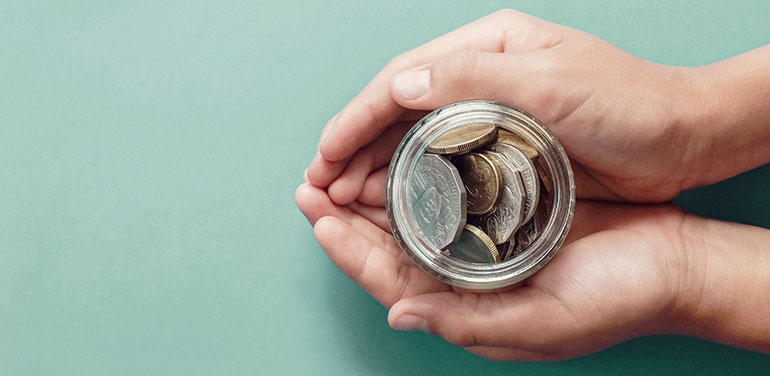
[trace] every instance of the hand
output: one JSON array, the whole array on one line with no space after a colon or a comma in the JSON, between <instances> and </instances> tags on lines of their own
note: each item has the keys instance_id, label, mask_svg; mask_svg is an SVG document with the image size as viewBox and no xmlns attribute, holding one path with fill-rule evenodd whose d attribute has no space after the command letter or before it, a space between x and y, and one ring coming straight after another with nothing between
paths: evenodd
<instances>
[{"instance_id":1,"label":"hand","mask_svg":"<svg viewBox=\"0 0 770 376\"><path fill-rule=\"evenodd\" d=\"M422 272L401 250L390 233L384 208L354 202L345 207L333 203L325 191L304 183L296 192L296 202L314 227L318 241L335 264L390 310L389 321L395 329L428 331L483 357L496 360L554 360L586 354L636 336L672 331L679 313L688 262L696 257L688 254L682 229L688 217L673 206L639 206L578 202L571 232L564 245L550 263L528 280L526 286L512 290L493 293L476 293L451 287Z\"/></svg>"},{"instance_id":2,"label":"hand","mask_svg":"<svg viewBox=\"0 0 770 376\"><path fill-rule=\"evenodd\" d=\"M770 73L764 63L770 55L768 46L712 66L692 68L662 66L634 57L593 36L513 11L500 11L395 58L370 84L325 126L316 155L296 195L297 203L313 226L320 244L339 267L390 310L389 321L394 328L427 330L486 358L504 360L551 360L585 354L632 337L655 333L688 334L770 353L770 314L767 303L770 231L700 219L670 206L641 207L583 201L589 199L655 202L669 200L685 189L718 181L770 161L767 95L770 90ZM453 288L423 273L402 252L391 235L383 206L387 165L400 139L414 122L436 107L467 99L493 99L517 105L539 118L556 134L572 160L579 200L570 236L554 259L521 289L482 294Z\"/></svg>"},{"instance_id":3,"label":"hand","mask_svg":"<svg viewBox=\"0 0 770 376\"><path fill-rule=\"evenodd\" d=\"M531 113L548 125L562 143L573 162L579 198L665 202L687 188L710 167L694 163L703 152L703 142L692 129L701 105L698 101L702 78L698 69L658 65L630 55L594 36L510 10L492 14L393 59L358 96L326 125L317 154L307 172L308 181L318 187L329 187L329 195L337 204L347 204L357 199L369 174L388 164L392 150L375 144L365 147L393 124L410 124L430 110L453 102L470 99L493 99L513 104Z\"/></svg>"}]
</instances>

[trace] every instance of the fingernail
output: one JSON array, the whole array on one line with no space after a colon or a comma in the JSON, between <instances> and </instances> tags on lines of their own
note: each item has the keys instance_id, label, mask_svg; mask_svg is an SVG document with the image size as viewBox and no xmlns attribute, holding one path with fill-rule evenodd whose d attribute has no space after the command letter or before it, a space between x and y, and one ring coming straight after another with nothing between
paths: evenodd
<instances>
[{"instance_id":1,"label":"fingernail","mask_svg":"<svg viewBox=\"0 0 770 376\"><path fill-rule=\"evenodd\" d=\"M430 86L430 70L422 70L418 71L414 71L402 72L395 76L393 84L394 88L398 93L400 95L406 99L415 99L425 94L428 90Z\"/></svg>"},{"instance_id":2,"label":"fingernail","mask_svg":"<svg viewBox=\"0 0 770 376\"><path fill-rule=\"evenodd\" d=\"M412 314L403 314L393 323L392 327L397 330L412 331L419 331L428 332L429 330L427 320L419 316Z\"/></svg>"},{"instance_id":3,"label":"fingernail","mask_svg":"<svg viewBox=\"0 0 770 376\"><path fill-rule=\"evenodd\" d=\"M303 173L303 180L304 182L308 182L308 169L306 168Z\"/></svg>"}]
</instances>

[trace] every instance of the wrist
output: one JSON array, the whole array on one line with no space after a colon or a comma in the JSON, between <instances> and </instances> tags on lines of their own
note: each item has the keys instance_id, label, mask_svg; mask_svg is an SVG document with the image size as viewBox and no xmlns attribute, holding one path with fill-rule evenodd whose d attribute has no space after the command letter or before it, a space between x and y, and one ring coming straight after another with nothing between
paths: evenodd
<instances>
[{"instance_id":1,"label":"wrist","mask_svg":"<svg viewBox=\"0 0 770 376\"><path fill-rule=\"evenodd\" d=\"M770 45L727 60L705 66L684 68L687 77L688 97L680 113L682 127L691 135L688 147L691 163L683 188L688 189L717 182L770 162L770 148L766 148L770 140L770 106L766 100L770 95L770 69L766 63L770 57Z\"/></svg>"},{"instance_id":2,"label":"wrist","mask_svg":"<svg viewBox=\"0 0 770 376\"><path fill-rule=\"evenodd\" d=\"M669 262L672 267L672 275L677 276L671 279L674 283L671 308L664 324L664 330L669 333L678 334L686 334L693 335L691 326L694 320L697 320L704 297L704 283L708 262L704 248L703 237L705 233L704 219L693 215L685 214L681 223L680 230L681 239L679 252L674 252L674 260Z\"/></svg>"},{"instance_id":3,"label":"wrist","mask_svg":"<svg viewBox=\"0 0 770 376\"><path fill-rule=\"evenodd\" d=\"M767 249L770 242L770 231L755 227L700 218L689 214L683 222L682 229L683 248L679 282L676 289L674 302L666 329L670 333L688 335L770 353L770 308L767 304L767 297L770 290L770 256Z\"/></svg>"}]
</instances>

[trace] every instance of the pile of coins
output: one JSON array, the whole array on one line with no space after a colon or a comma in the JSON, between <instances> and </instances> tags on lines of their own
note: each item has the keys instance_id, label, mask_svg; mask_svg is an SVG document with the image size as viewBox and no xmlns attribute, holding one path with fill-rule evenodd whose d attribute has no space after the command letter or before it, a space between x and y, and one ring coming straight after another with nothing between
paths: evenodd
<instances>
[{"instance_id":1,"label":"pile of coins","mask_svg":"<svg viewBox=\"0 0 770 376\"><path fill-rule=\"evenodd\" d=\"M463 261L475 263L493 263L506 261L524 252L536 239L550 213L552 185L538 162L538 151L516 134L491 124L472 124L450 130L436 138L419 158L409 180L408 201L418 227L425 240L444 254Z\"/></svg>"}]
</instances>

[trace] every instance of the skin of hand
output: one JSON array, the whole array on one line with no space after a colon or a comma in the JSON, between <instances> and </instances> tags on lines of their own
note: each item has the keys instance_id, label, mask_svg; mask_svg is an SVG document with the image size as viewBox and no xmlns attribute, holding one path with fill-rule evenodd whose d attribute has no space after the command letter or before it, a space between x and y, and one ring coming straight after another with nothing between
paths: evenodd
<instances>
[{"instance_id":1,"label":"skin of hand","mask_svg":"<svg viewBox=\"0 0 770 376\"><path fill-rule=\"evenodd\" d=\"M362 191L368 176L389 162L392 150L369 144L394 124L413 123L428 111L453 102L471 99L491 99L513 104L531 113L550 127L565 148L573 163L580 198L645 202L662 202L671 199L683 190L724 179L765 162L758 156L746 156L747 161L726 161L709 156L717 144L724 143L726 131L702 126L729 116L708 111L714 101L730 103L747 94L722 98L718 93L728 93L714 77L730 76L712 67L675 67L653 63L633 56L592 35L510 10L503 10L476 21L395 58L338 114L328 122L322 134L317 153L306 173L309 182L318 187L327 188L332 201L342 205L355 201ZM763 101L767 93L755 95L757 101ZM763 139L770 141L770 132L765 132ZM384 173L373 176L382 180ZM714 158L714 163L700 163Z\"/></svg>"},{"instance_id":2,"label":"skin of hand","mask_svg":"<svg viewBox=\"0 0 770 376\"><path fill-rule=\"evenodd\" d=\"M404 254L390 233L384 207L365 205L357 201L344 206L335 204L323 189L304 182L295 193L298 205L314 228L317 239L332 261L390 311L388 321L397 330L419 330L432 333L485 358L502 361L549 361L581 356L632 338L652 334L686 334L770 353L770 313L766 293L770 288L770 258L765 249L770 239L770 231L749 226L724 223L687 214L672 205L638 205L579 200L571 230L565 243L548 265L527 280L524 286L492 292L475 292L449 286L423 272ZM384 195L383 188L371 187L367 195Z\"/></svg>"},{"instance_id":3,"label":"skin of hand","mask_svg":"<svg viewBox=\"0 0 770 376\"><path fill-rule=\"evenodd\" d=\"M526 285L509 291L478 293L451 287L424 273L402 252L389 231L383 207L368 206L355 202L345 206L336 205L323 190L306 183L297 190L296 197L299 206L314 227L318 241L336 265L390 310L389 322L395 329L428 331L483 357L495 360L519 360L542 361L573 357L589 353L633 337L670 331L678 312L688 257L680 230L684 227L688 216L671 206L638 207L626 205L579 202L570 236L555 258L543 269L527 280Z\"/></svg>"},{"instance_id":4,"label":"skin of hand","mask_svg":"<svg viewBox=\"0 0 770 376\"><path fill-rule=\"evenodd\" d=\"M666 205L641 206L593 202L586 199L656 202L671 199L683 189L720 180L759 164L767 155L750 154L743 161L700 163L727 138L724 129L694 131L707 115L727 119L713 112L703 92L718 86L706 69L662 66L634 57L593 36L509 10L497 12L396 58L323 129L318 151L295 195L299 207L309 220L322 247L337 266L390 310L389 323L396 329L429 331L484 357L497 360L555 360L583 355L636 336L658 333L688 334L769 352L770 340L759 334L747 342L748 332L770 333L763 292L770 290L767 275L761 268L744 296L722 286L733 277L746 275L745 268L714 271L711 265L736 264L737 253L729 252L726 260L713 261L720 253L703 245L701 228L721 228L725 239L736 237L736 232ZM579 199L570 236L555 258L521 288L483 294L454 288L426 275L407 258L391 236L383 204L387 165L399 141L414 122L431 110L446 104L467 99L493 99L517 105L541 119L555 133L572 159ZM766 255L753 252L758 265L769 267ZM741 131L762 143L768 135ZM746 322L768 324L759 329ZM750 112L745 118L766 118ZM756 239L755 228L745 238ZM745 247L756 252L755 243ZM739 278L733 284L747 284Z\"/></svg>"}]
</instances>

